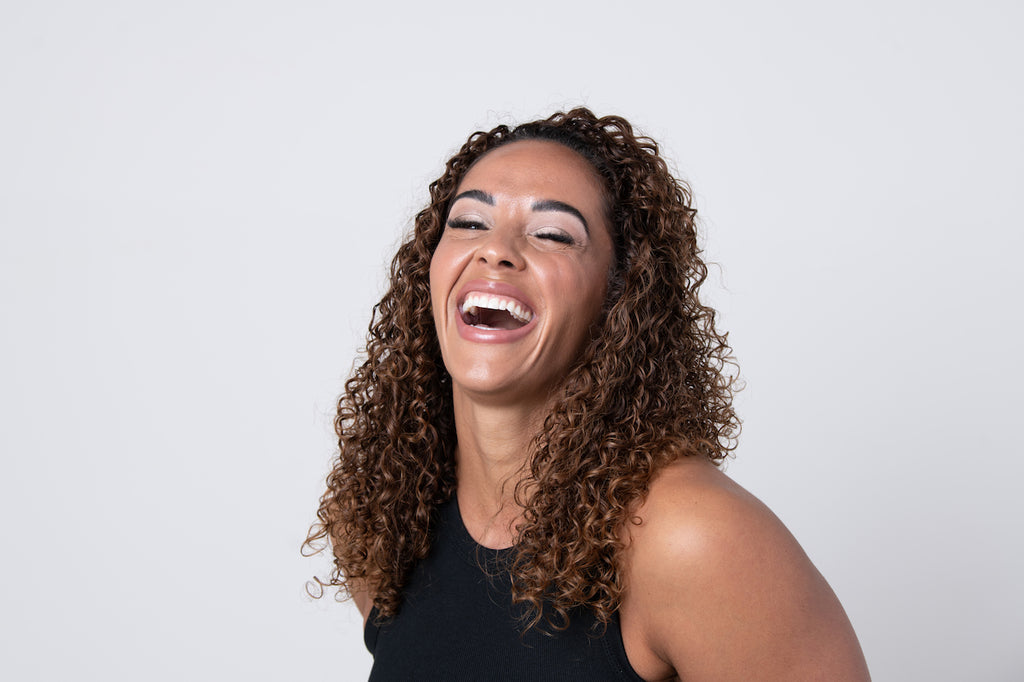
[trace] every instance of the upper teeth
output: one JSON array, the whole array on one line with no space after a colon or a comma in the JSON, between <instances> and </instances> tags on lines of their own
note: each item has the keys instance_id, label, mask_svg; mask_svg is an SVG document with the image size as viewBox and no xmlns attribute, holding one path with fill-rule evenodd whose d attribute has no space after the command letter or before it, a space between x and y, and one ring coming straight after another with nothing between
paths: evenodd
<instances>
[{"instance_id":1,"label":"upper teeth","mask_svg":"<svg viewBox=\"0 0 1024 682\"><path fill-rule=\"evenodd\" d=\"M481 293L470 293L466 298L462 306L462 312L468 314L475 314L479 308L483 308L506 311L520 322L527 323L532 319L533 313L512 299Z\"/></svg>"}]
</instances>

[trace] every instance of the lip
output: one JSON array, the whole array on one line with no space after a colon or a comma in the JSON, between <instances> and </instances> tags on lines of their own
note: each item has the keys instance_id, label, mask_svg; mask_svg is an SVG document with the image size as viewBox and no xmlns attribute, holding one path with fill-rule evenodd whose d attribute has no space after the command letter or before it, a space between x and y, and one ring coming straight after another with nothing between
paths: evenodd
<instances>
[{"instance_id":1,"label":"lip","mask_svg":"<svg viewBox=\"0 0 1024 682\"><path fill-rule=\"evenodd\" d=\"M522 290L509 283L484 279L476 279L468 282L460 289L456 298L454 315L456 327L460 337L466 340L481 343L502 343L516 341L529 334L537 323L538 317L535 307ZM531 320L520 328L508 330L498 329L482 329L468 325L462 319L461 310L463 303L469 294L478 292L497 295L514 299L533 313Z\"/></svg>"}]
</instances>

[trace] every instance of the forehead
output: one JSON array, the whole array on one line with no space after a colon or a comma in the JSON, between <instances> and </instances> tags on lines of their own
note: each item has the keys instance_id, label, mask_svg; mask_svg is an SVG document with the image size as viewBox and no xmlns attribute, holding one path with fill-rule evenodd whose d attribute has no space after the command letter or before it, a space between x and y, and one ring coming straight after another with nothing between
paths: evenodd
<instances>
[{"instance_id":1,"label":"forehead","mask_svg":"<svg viewBox=\"0 0 1024 682\"><path fill-rule=\"evenodd\" d=\"M474 164L462 179L458 191L475 188L495 192L527 192L533 194L543 194L547 198L559 198L565 195L573 195L578 201L585 200L599 203L603 206L606 198L602 181L587 160L572 150L558 143L544 140L526 140L510 143L488 152Z\"/></svg>"}]
</instances>

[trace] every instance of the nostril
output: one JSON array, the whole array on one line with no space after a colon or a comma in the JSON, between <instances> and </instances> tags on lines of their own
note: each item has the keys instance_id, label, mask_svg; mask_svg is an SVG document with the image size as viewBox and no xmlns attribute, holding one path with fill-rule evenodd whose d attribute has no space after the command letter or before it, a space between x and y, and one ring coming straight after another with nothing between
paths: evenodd
<instances>
[{"instance_id":1,"label":"nostril","mask_svg":"<svg viewBox=\"0 0 1024 682\"><path fill-rule=\"evenodd\" d=\"M494 268L517 270L523 266L523 258L518 246L510 239L502 240L497 237L493 237L480 244L480 249L477 254L478 262Z\"/></svg>"}]
</instances>

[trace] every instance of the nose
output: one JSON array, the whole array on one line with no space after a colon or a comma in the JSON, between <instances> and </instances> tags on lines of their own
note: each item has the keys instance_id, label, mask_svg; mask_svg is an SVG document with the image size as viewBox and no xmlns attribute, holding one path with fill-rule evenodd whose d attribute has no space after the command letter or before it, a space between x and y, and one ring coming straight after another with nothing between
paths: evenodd
<instances>
[{"instance_id":1,"label":"nose","mask_svg":"<svg viewBox=\"0 0 1024 682\"><path fill-rule=\"evenodd\" d=\"M477 252L478 260L495 268L507 268L518 270L523 269L524 261L517 238L512 231L496 227L488 231L487 236Z\"/></svg>"}]
</instances>

